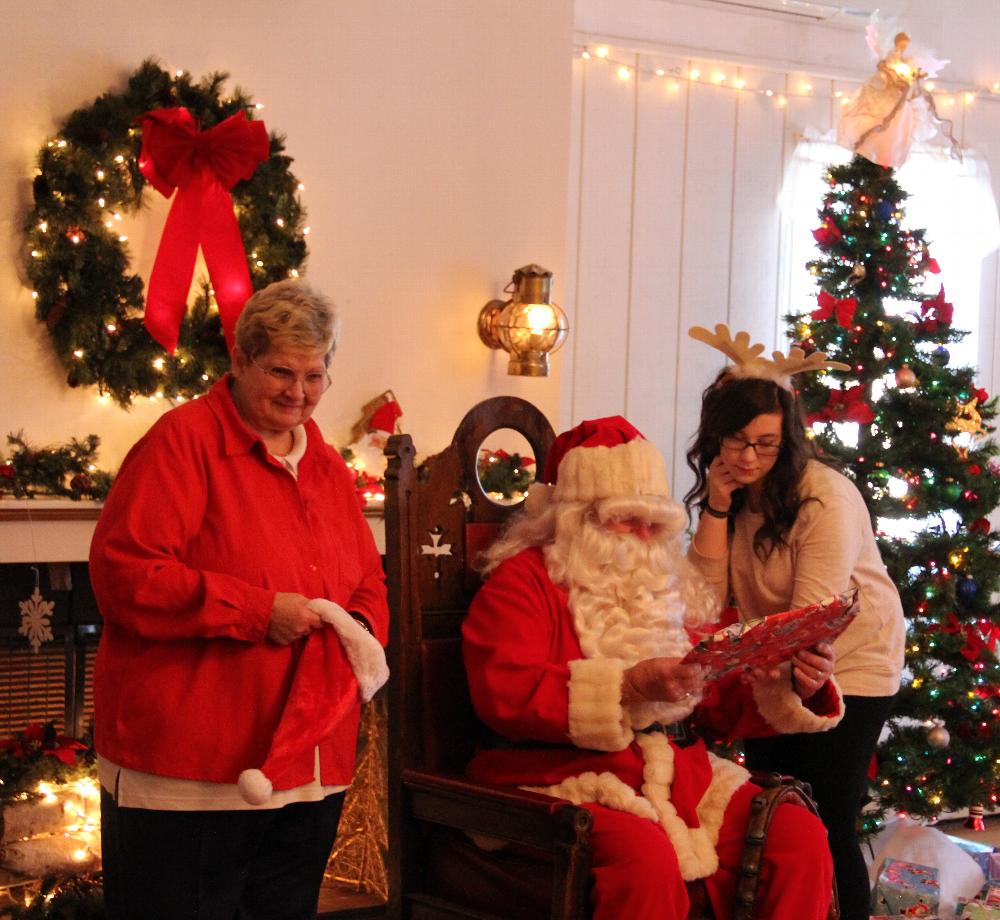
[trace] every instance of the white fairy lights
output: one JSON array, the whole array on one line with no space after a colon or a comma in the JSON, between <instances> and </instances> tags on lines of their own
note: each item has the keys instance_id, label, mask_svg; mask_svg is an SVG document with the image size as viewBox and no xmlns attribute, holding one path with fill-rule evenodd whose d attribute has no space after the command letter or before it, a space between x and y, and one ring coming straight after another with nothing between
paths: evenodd
<instances>
[{"instance_id":1,"label":"white fairy lights","mask_svg":"<svg viewBox=\"0 0 1000 920\"><path fill-rule=\"evenodd\" d=\"M829 98L834 104L845 106L851 102L856 93L838 89L827 92L819 91L811 82L804 80L788 90L774 86L749 87L744 76L730 77L730 73L738 71L737 64L723 65L706 73L696 65L645 67L615 59L612 48L604 44L591 46L581 45L576 47L575 54L584 61L597 60L614 66L619 80L624 83L635 77L662 81L668 93L677 93L682 83L701 84L738 93L754 94L770 99L777 108L785 107L792 98L815 99ZM959 88L935 93L938 103L947 107L953 107L959 102L969 107L979 98L1000 96L1000 80L987 85ZM933 94L936 88L934 81L924 81L924 87Z\"/></svg>"}]
</instances>

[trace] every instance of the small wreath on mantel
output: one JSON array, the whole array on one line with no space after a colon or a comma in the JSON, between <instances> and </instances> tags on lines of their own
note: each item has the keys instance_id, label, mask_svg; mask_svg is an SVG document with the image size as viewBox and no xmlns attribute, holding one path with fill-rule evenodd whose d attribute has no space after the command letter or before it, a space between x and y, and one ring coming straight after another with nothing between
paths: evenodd
<instances>
[{"instance_id":1,"label":"small wreath on mantel","mask_svg":"<svg viewBox=\"0 0 1000 920\"><path fill-rule=\"evenodd\" d=\"M138 397L176 401L199 397L230 365L213 285L206 279L199 280L200 291L181 319L174 351L160 344L143 325L148 293L142 278L130 270L127 241L119 229L122 214L140 211L150 172L139 163L144 140L140 118L187 111L183 118L206 133L227 120L249 123L263 148L251 175L232 184L230 196L253 291L299 272L307 254L303 210L299 197L302 187L289 169L292 159L284 154L284 139L251 120L256 106L242 89L224 93L225 73L211 73L196 84L186 72L169 73L149 59L129 76L124 93L107 93L69 115L55 136L41 148L33 186L34 206L25 224L27 274L32 284L38 320L44 322L72 387L95 385L125 409Z\"/></svg>"}]
</instances>

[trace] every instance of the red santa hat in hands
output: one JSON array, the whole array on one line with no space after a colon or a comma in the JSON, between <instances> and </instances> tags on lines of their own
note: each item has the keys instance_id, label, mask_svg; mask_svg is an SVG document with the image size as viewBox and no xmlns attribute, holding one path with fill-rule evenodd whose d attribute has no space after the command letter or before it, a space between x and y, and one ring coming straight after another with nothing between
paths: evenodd
<instances>
[{"instance_id":1,"label":"red santa hat in hands","mask_svg":"<svg viewBox=\"0 0 1000 920\"><path fill-rule=\"evenodd\" d=\"M682 526L683 511L671 499L663 455L631 423L619 415L592 420L586 420L557 437L547 455L542 479L531 486L525 508L531 514L541 511L548 503L569 501L595 503L600 519L637 517L651 522Z\"/></svg>"},{"instance_id":2,"label":"red santa hat in hands","mask_svg":"<svg viewBox=\"0 0 1000 920\"><path fill-rule=\"evenodd\" d=\"M243 770L237 784L244 800L253 805L265 804L270 800L274 784L280 783L284 774L329 735L358 702L367 702L388 679L388 671L384 651L378 641L340 605L322 598L310 601L309 605L330 627L316 630L307 639L296 669L289 694L266 759L260 769Z\"/></svg>"}]
</instances>

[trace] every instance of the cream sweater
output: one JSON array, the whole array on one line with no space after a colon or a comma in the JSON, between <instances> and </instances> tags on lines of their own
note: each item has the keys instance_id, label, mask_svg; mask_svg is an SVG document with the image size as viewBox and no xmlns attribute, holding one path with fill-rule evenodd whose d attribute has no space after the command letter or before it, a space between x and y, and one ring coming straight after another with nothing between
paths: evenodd
<instances>
[{"instance_id":1,"label":"cream sweater","mask_svg":"<svg viewBox=\"0 0 1000 920\"><path fill-rule=\"evenodd\" d=\"M692 543L687 557L703 573L724 604L732 597L744 620L808 605L856 586L860 592L860 613L834 644L837 660L834 673L844 695L889 696L898 691L904 654L905 624L899 595L887 573L879 553L864 500L849 478L816 461L810 461L803 475L801 496L818 498L803 505L787 537L787 546L778 546L764 562L754 553L753 538L764 518L745 507L734 518L735 531L730 535L728 559L704 557Z\"/></svg>"}]
</instances>

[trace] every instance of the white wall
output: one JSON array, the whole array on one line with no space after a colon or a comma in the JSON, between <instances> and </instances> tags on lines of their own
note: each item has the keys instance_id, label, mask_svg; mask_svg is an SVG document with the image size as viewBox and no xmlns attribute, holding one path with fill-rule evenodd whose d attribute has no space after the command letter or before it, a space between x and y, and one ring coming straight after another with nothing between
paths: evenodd
<instances>
[{"instance_id":1,"label":"white wall","mask_svg":"<svg viewBox=\"0 0 1000 920\"><path fill-rule=\"evenodd\" d=\"M129 413L97 402L96 391L67 389L21 274L21 224L29 207L35 153L70 111L122 86L123 78L148 55L198 76L223 69L263 104L266 126L286 135L295 174L303 181L311 229L308 277L343 308L343 341L334 363L334 384L315 415L328 440L343 445L362 405L387 387L396 391L419 451L443 448L465 411L481 398L506 392L533 400L552 418L558 417L560 356L549 380L507 377L504 358L480 345L474 326L479 307L500 293L515 268L533 261L555 271L555 298L563 299L573 0L292 0L284 4L247 0L235 6L182 0L156 6L123 0L39 1L28 6L0 0L4 28L0 44L5 73L0 92L6 127L0 165L0 436L21 429L34 444L54 443L95 432L102 438L100 466L111 469L165 407L142 404Z\"/></svg>"},{"instance_id":2,"label":"white wall","mask_svg":"<svg viewBox=\"0 0 1000 920\"><path fill-rule=\"evenodd\" d=\"M725 322L771 347L785 346L783 314L805 305L793 302L778 263L802 267L809 256L779 216L776 200L795 142L807 126L823 132L835 126L840 106L834 92L855 90L873 68L862 30L806 25L775 16L730 13L661 0L577 0L577 43L610 45L610 58L633 69L625 81L607 61L575 59L566 299L572 330L564 372L561 425L613 413L625 414L666 453L675 493L682 495L692 481L683 456L697 422L701 392L722 365L723 357L686 337L688 327ZM927 44L934 41L938 56L957 60L944 76L988 86L1000 79L1000 66L987 58L1000 34L994 3L971 2L961 29L923 2L897 3L912 14L902 22ZM996 253L985 260L979 318L980 385L995 393L1000 385L997 316L999 277ZM976 145L992 156L994 184L1000 177L1000 100L983 98L951 109L960 142ZM702 71L698 83L684 79L693 65ZM714 72L726 73L725 84L713 85ZM814 86L811 96L799 95L804 82ZM732 88L737 77L746 81L744 92ZM777 94L771 98L752 91L768 88ZM781 93L787 94L787 105L776 104Z\"/></svg>"}]
</instances>

